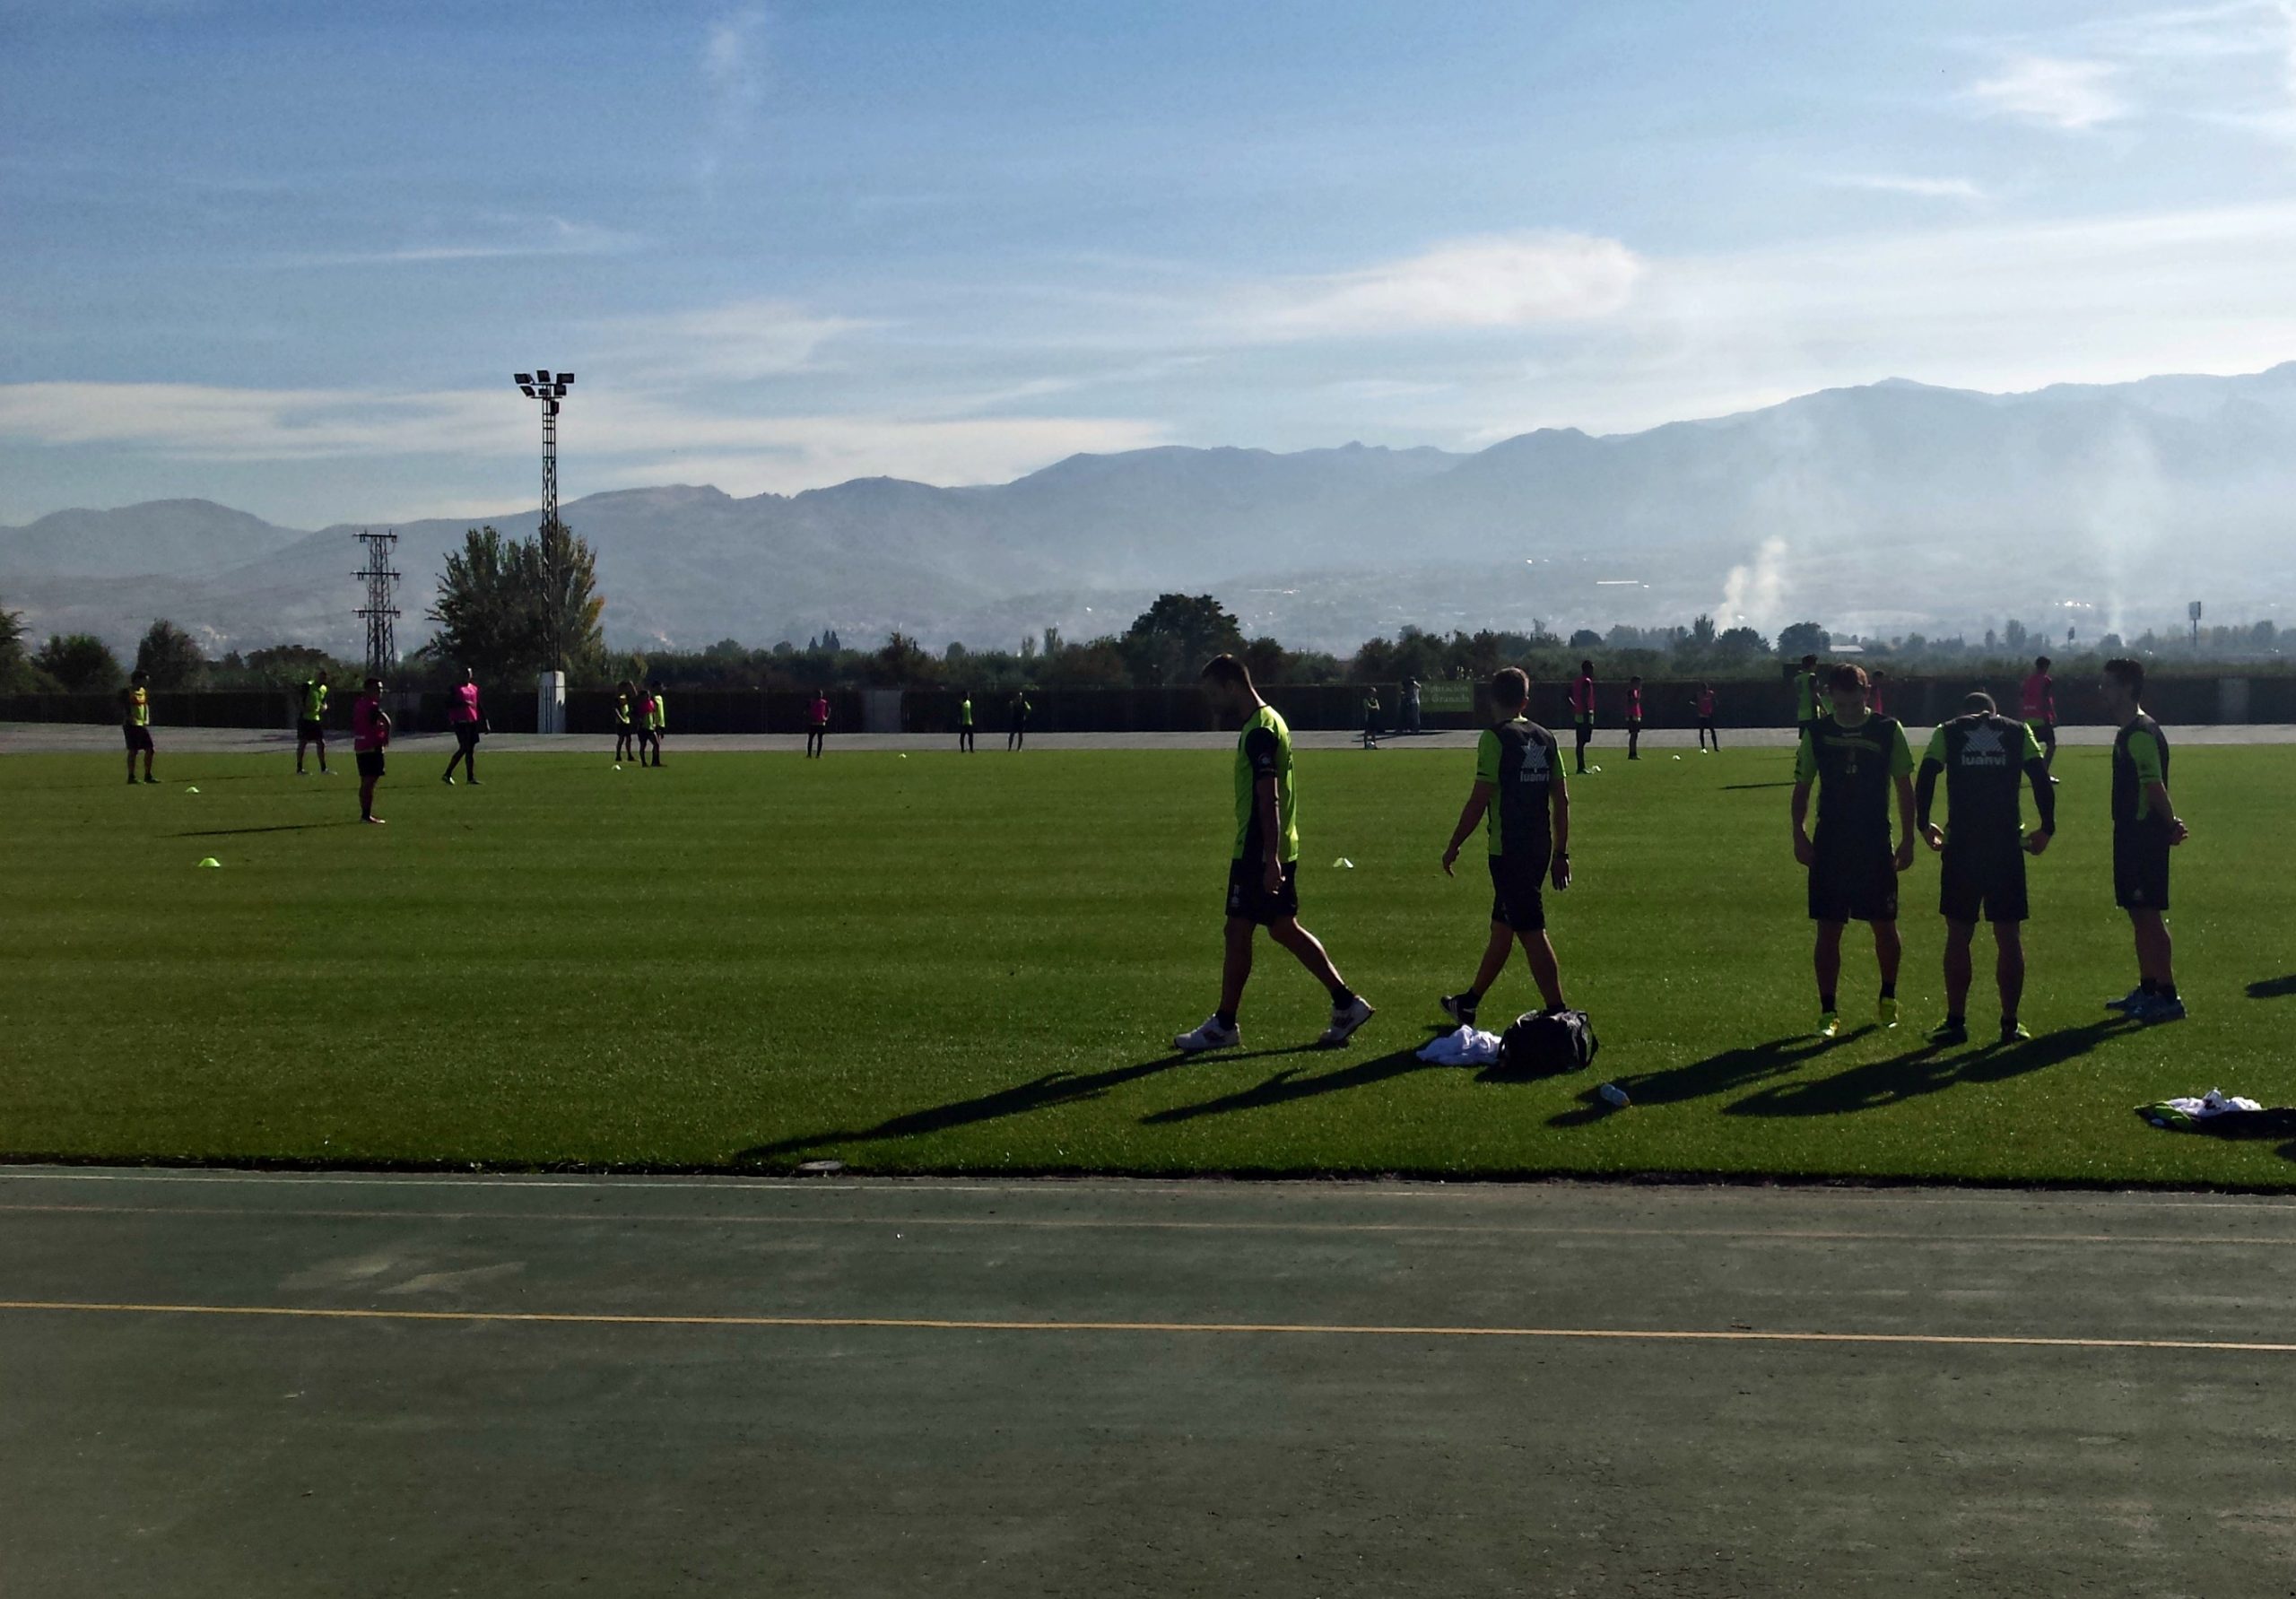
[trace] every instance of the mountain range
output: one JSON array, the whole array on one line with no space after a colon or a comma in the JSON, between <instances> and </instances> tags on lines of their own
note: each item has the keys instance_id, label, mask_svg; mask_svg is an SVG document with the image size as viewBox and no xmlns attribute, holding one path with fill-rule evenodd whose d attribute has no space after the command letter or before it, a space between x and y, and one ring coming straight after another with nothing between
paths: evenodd
<instances>
[{"instance_id":1,"label":"mountain range","mask_svg":"<svg viewBox=\"0 0 2296 1599\"><path fill-rule=\"evenodd\" d=\"M2038 632L2179 626L2189 598L2232 621L2276 614L2296 598L2296 361L2248 376L2170 377L1998 395L1895 380L1812 394L1752 412L1612 436L1541 429L1468 454L1350 446L1294 453L1175 447L1069 458L1006 484L949 488L877 477L789 495L729 496L712 487L677 485L592 494L564 506L564 520L596 550L609 641L618 647L801 641L830 626L848 644L874 643L896 628L934 646L1008 647L1049 625L1075 639L1119 630L1159 591L1213 592L1257 633L1338 652L1400 626L1573 630L1685 622L1699 612L1765 630L1807 617L1840 631L1977 633L2014 616ZM215 652L291 640L359 653L356 524L296 531L201 500L59 512L0 533L0 598L35 634L88 630L126 647L161 614L193 630ZM443 557L472 523L456 518L399 526L403 647L418 641ZM531 534L539 512L508 510L487 520L508 534Z\"/></svg>"}]
</instances>

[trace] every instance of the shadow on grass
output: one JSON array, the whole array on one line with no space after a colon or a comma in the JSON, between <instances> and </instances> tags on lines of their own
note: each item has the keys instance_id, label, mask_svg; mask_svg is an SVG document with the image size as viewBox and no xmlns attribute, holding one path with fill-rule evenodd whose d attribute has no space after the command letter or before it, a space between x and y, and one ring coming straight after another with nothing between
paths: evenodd
<instances>
[{"instance_id":1,"label":"shadow on grass","mask_svg":"<svg viewBox=\"0 0 2296 1599\"><path fill-rule=\"evenodd\" d=\"M1049 1073L1033 1080L970 1099L904 1113L866 1129L826 1131L787 1138L742 1151L733 1158L735 1164L774 1162L832 1146L895 1141L926 1135L1100 1097L1116 1089L1197 1060L1233 1061L1288 1056L1317 1047L1311 1044L1282 1048L1204 1056L1173 1053L1152 1060L1091 1073Z\"/></svg>"},{"instance_id":2,"label":"shadow on grass","mask_svg":"<svg viewBox=\"0 0 2296 1599\"><path fill-rule=\"evenodd\" d=\"M1328 1072L1309 1074L1298 1068L1286 1068L1256 1086L1196 1104L1171 1108L1141 1117L1143 1125L1173 1125L1204 1117L1280 1106L1326 1094L1370 1086L1415 1072L1460 1069L1419 1060L1416 1050L1422 1046L1409 1046L1374 1058L1358 1062Z\"/></svg>"},{"instance_id":3,"label":"shadow on grass","mask_svg":"<svg viewBox=\"0 0 2296 1599\"><path fill-rule=\"evenodd\" d=\"M2105 1021L2045 1034L2021 1042L1950 1046L1924 1041L1897 1055L1821 1079L1773 1085L1726 1107L1726 1115L1762 1117L1837 1115L1887 1107L1961 1085L2000 1082L2079 1058L2128 1025L2118 1021Z\"/></svg>"},{"instance_id":4,"label":"shadow on grass","mask_svg":"<svg viewBox=\"0 0 2296 1599\"><path fill-rule=\"evenodd\" d=\"M315 830L357 824L354 819L342 818L326 821L295 824L281 824L187 831L170 836L186 839L226 837Z\"/></svg>"},{"instance_id":5,"label":"shadow on grass","mask_svg":"<svg viewBox=\"0 0 2296 1599\"><path fill-rule=\"evenodd\" d=\"M2246 991L2248 997L2255 999L2265 999L2296 995L2296 973L2278 978L2256 981L2248 985Z\"/></svg>"},{"instance_id":6,"label":"shadow on grass","mask_svg":"<svg viewBox=\"0 0 2296 1599\"><path fill-rule=\"evenodd\" d=\"M1805 1034L1727 1050L1673 1069L1616 1080L1637 1105L1654 1105L1679 1103L1727 1092L1792 1072L1848 1039L1826 1040ZM1549 1126L1569 1128L1603 1119L1613 1109L1588 1091L1578 1106L1549 1118Z\"/></svg>"},{"instance_id":7,"label":"shadow on grass","mask_svg":"<svg viewBox=\"0 0 2296 1599\"><path fill-rule=\"evenodd\" d=\"M1782 781L1751 783L1737 783L1720 786L1723 791L1740 791L1787 788L1796 786L1792 779Z\"/></svg>"}]
</instances>

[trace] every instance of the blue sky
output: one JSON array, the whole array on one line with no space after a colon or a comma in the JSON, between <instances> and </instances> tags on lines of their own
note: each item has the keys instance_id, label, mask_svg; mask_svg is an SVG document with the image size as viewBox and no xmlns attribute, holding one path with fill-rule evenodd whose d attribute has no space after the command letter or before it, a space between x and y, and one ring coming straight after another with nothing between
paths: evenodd
<instances>
[{"instance_id":1,"label":"blue sky","mask_svg":"<svg viewBox=\"0 0 2296 1599\"><path fill-rule=\"evenodd\" d=\"M1999 390L2186 371L2251 371L2296 355L2296 1L2134 10L2008 3L1901 8L1806 4L243 4L196 0L0 0L0 521L179 494L214 498L290 525L483 513L532 504L535 422L509 374L541 363L580 373L563 430L566 495L673 481L782 491L881 472L944 482L998 481L1078 451L1170 442L1301 448L1348 441L1470 448L1544 424L1618 431L1892 375Z\"/></svg>"}]
</instances>

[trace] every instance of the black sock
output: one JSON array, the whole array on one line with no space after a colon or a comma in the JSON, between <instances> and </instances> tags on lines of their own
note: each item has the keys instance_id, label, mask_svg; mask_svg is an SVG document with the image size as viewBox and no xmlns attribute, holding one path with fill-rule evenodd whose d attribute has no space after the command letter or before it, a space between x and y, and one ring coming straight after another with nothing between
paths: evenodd
<instances>
[{"instance_id":1,"label":"black sock","mask_svg":"<svg viewBox=\"0 0 2296 1599\"><path fill-rule=\"evenodd\" d=\"M2167 1001L2175 1001L2178 997L2178 991L2175 984L2171 981L2157 985L2156 991L2159 997Z\"/></svg>"},{"instance_id":2,"label":"black sock","mask_svg":"<svg viewBox=\"0 0 2296 1599\"><path fill-rule=\"evenodd\" d=\"M1961 1012L1950 1012L1945 1019L1945 1025L1949 1028L1961 1028L1966 1026L1965 1013Z\"/></svg>"},{"instance_id":3,"label":"black sock","mask_svg":"<svg viewBox=\"0 0 2296 1599\"><path fill-rule=\"evenodd\" d=\"M1834 1012L1837 1009L1837 994L1831 990L1820 990L1821 1008L1822 1012Z\"/></svg>"},{"instance_id":4,"label":"black sock","mask_svg":"<svg viewBox=\"0 0 2296 1599\"><path fill-rule=\"evenodd\" d=\"M2152 995L2159 993L2159 986L2154 979L2144 978L2140 980L2140 991L2146 995Z\"/></svg>"},{"instance_id":5,"label":"black sock","mask_svg":"<svg viewBox=\"0 0 2296 1599\"><path fill-rule=\"evenodd\" d=\"M2004 1035L2013 1033L2018 1026L2017 1016L2013 1012L2004 1012L2001 1021L2001 1030Z\"/></svg>"},{"instance_id":6,"label":"black sock","mask_svg":"<svg viewBox=\"0 0 2296 1599\"><path fill-rule=\"evenodd\" d=\"M1458 997L1463 1001L1465 1008L1470 1011L1477 1009L1483 994L1472 986L1462 992Z\"/></svg>"},{"instance_id":7,"label":"black sock","mask_svg":"<svg viewBox=\"0 0 2296 1599\"><path fill-rule=\"evenodd\" d=\"M1215 1020L1222 1028L1232 1030L1238 1025L1236 1012L1229 1011L1216 1012Z\"/></svg>"},{"instance_id":8,"label":"black sock","mask_svg":"<svg viewBox=\"0 0 2296 1599\"><path fill-rule=\"evenodd\" d=\"M1351 1004L1356 997L1352 991L1342 983L1331 989L1332 1003L1335 1010L1342 1009Z\"/></svg>"},{"instance_id":9,"label":"black sock","mask_svg":"<svg viewBox=\"0 0 2296 1599\"><path fill-rule=\"evenodd\" d=\"M1884 1000L1890 1000L1895 997L1896 986L1894 981L1885 981L1881 985L1880 997Z\"/></svg>"}]
</instances>

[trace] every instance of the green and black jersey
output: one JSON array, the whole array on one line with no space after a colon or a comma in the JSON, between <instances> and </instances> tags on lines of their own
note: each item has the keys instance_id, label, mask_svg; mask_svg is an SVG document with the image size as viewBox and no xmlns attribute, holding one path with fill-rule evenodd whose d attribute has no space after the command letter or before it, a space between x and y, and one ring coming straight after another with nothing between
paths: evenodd
<instances>
[{"instance_id":1,"label":"green and black jersey","mask_svg":"<svg viewBox=\"0 0 2296 1599\"><path fill-rule=\"evenodd\" d=\"M1265 849L1256 786L1262 778L1274 778L1276 786L1279 861L1285 863L1296 861L1299 856L1292 737L1286 721L1272 707L1263 704L1248 718L1239 735L1235 768L1235 788L1238 830L1233 858L1239 861L1259 859Z\"/></svg>"},{"instance_id":2,"label":"green and black jersey","mask_svg":"<svg viewBox=\"0 0 2296 1599\"><path fill-rule=\"evenodd\" d=\"M2134 721L2118 733L2113 747L2111 814L2116 825L2164 821L2169 819L2153 814L2148 791L2150 784L2167 784L2170 755L2168 743L2156 720L2141 711Z\"/></svg>"},{"instance_id":3,"label":"green and black jersey","mask_svg":"<svg viewBox=\"0 0 2296 1599\"><path fill-rule=\"evenodd\" d=\"M310 722L317 722L323 719L330 691L326 683L314 680L306 682L303 686L304 701L300 719Z\"/></svg>"},{"instance_id":4,"label":"green and black jersey","mask_svg":"<svg viewBox=\"0 0 2296 1599\"><path fill-rule=\"evenodd\" d=\"M1492 785L1494 791L1485 815L1488 854L1498 858L1544 860L1552 856L1552 841L1550 800L1553 786L1562 780L1557 759L1558 743L1554 735L1542 726L1521 717L1483 731L1478 744L1476 781Z\"/></svg>"},{"instance_id":5,"label":"green and black jersey","mask_svg":"<svg viewBox=\"0 0 2296 1599\"><path fill-rule=\"evenodd\" d=\"M1796 783L1819 785L1816 833L1819 839L1888 841L1890 834L1890 796L1894 778L1911 776L1912 760L1902 726L1889 716L1870 715L1853 726L1845 726L1833 717L1819 717L1803 735L1796 769Z\"/></svg>"},{"instance_id":6,"label":"green and black jersey","mask_svg":"<svg viewBox=\"0 0 2296 1599\"><path fill-rule=\"evenodd\" d=\"M1936 726L1922 760L1918 800L1920 821L1926 825L1937 776L1943 772L1948 797L1948 844L2015 845L2022 837L2021 785L2031 776L2043 828L2054 830L2054 805L2040 744L2031 726L1995 713L1972 712Z\"/></svg>"}]
</instances>

